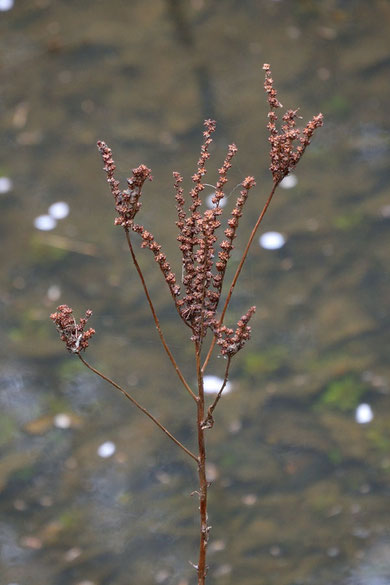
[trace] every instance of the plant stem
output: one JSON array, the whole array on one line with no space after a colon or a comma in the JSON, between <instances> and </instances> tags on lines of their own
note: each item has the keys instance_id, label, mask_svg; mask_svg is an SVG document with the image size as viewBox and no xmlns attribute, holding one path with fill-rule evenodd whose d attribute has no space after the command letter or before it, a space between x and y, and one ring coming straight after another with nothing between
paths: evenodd
<instances>
[{"instance_id":1,"label":"plant stem","mask_svg":"<svg viewBox=\"0 0 390 585\"><path fill-rule=\"evenodd\" d=\"M166 342L153 304L140 267L136 258L129 232L127 227L125 229L126 238L133 262L137 271L143 287L155 324L163 346L178 376L186 389L196 402L197 398L186 381L175 359Z\"/></svg>"},{"instance_id":2,"label":"plant stem","mask_svg":"<svg viewBox=\"0 0 390 585\"><path fill-rule=\"evenodd\" d=\"M200 357L201 347L201 342L196 343L196 363L198 383L197 425L198 437L198 447L199 451L198 464L199 488L200 535L199 556L197 567L198 581L198 585L204 585L207 571L206 558L206 553L209 529L207 511L207 495L208 485L206 477L206 452L204 432L202 425L204 418L204 409L205 411L204 397L203 374L202 374Z\"/></svg>"},{"instance_id":3,"label":"plant stem","mask_svg":"<svg viewBox=\"0 0 390 585\"><path fill-rule=\"evenodd\" d=\"M221 315L218 323L219 327L223 322L225 314L227 309L237 281L247 256L254 237L263 218L269 206L273 196L280 181L279 182L275 182L266 202L253 228L238 266L229 289ZM202 374L205 370L209 361L216 342L216 337L214 336L202 367Z\"/></svg>"},{"instance_id":4,"label":"plant stem","mask_svg":"<svg viewBox=\"0 0 390 585\"><path fill-rule=\"evenodd\" d=\"M78 353L79 358L85 366L97 375L117 389L130 401L141 411L155 423L168 437L188 455L194 460L198 463L198 458L167 430L148 410L141 405L125 390L123 388L91 365Z\"/></svg>"}]
</instances>

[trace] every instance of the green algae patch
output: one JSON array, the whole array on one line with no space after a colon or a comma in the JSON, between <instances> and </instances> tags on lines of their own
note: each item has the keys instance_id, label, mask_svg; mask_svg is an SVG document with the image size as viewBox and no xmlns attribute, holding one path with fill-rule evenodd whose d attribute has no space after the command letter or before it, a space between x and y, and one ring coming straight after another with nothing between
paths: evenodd
<instances>
[{"instance_id":1,"label":"green algae patch","mask_svg":"<svg viewBox=\"0 0 390 585\"><path fill-rule=\"evenodd\" d=\"M338 410L342 412L348 412L354 410L359 404L363 396L367 390L367 387L353 375L347 375L339 379L330 382L320 397L317 405L323 407L327 407Z\"/></svg>"},{"instance_id":2,"label":"green algae patch","mask_svg":"<svg viewBox=\"0 0 390 585\"><path fill-rule=\"evenodd\" d=\"M286 365L288 350L282 346L275 346L261 352L249 352L244 359L244 369L246 374L250 376L256 376L260 374L267 375L271 375L281 370Z\"/></svg>"}]
</instances>

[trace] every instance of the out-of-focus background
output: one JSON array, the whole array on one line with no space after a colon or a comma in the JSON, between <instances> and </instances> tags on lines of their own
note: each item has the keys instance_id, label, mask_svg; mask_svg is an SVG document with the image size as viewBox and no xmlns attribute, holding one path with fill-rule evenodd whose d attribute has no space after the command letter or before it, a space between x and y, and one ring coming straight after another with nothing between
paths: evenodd
<instances>
[{"instance_id":1,"label":"out-of-focus background","mask_svg":"<svg viewBox=\"0 0 390 585\"><path fill-rule=\"evenodd\" d=\"M0 493L0 583L23 585L188 585L195 582L198 530L195 469L191 462L139 413L65 351L48 316L61 302L71 305L78 316L91 307L96 334L86 357L127 388L189 446L195 444L193 404L178 381L161 347L120 230L113 226L114 209L95 144L102 138L112 147L122 181L141 162L153 168L154 181L145 185L139 221L154 232L179 275L172 170L182 171L188 190L199 153L203 119L214 116L218 122L207 181L212 185L230 142L239 145L227 194L248 174L256 176L233 260L234 269L248 233L273 184L268 170L267 109L261 65L269 61L282 104L289 108L299 107L303 123L322 110L326 121L291 178L279 189L260 233L277 232L253 246L231 307L231 324L252 304L257 304L252 340L236 358L231 371L232 390L221 402L209 440L210 512L209 585L330 585L388 585L390 581L390 401L388 351L389 248L389 146L390 3L384 0L209 1L203 0L83 0L0 0L0 220L1 224ZM144 250L138 255L170 345L189 380L193 380L192 347L176 316L151 254ZM224 365L216 358L207 373L221 377ZM227 210L233 205L237 190L229 196Z\"/></svg>"}]
</instances>

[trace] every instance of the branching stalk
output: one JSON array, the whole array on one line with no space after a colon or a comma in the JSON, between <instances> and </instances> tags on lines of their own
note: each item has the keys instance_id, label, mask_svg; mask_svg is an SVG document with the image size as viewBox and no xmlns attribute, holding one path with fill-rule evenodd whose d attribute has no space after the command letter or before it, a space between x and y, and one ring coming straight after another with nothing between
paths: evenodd
<instances>
[{"instance_id":1,"label":"branching stalk","mask_svg":"<svg viewBox=\"0 0 390 585\"><path fill-rule=\"evenodd\" d=\"M269 64L264 64L265 78L264 86L269 106L268 125L271 164L269 168L273 178L273 188L251 232L230 286L220 316L217 315L227 267L249 190L256 185L254 177L248 176L240 183L242 190L224 230L225 238L220 242L218 253L215 244L218 240L216 233L222 224L219 220L222 213L220 203L224 196L224 187L228 180L227 175L237 148L234 144L229 145L228 152L218 173L219 177L212 200L214 207L202 212L201 194L207 184L203 182L216 122L210 119L205 120L202 144L196 170L192 177L193 187L190 191L191 204L187 212L182 186L183 177L176 171L174 175L179 234L177 238L182 257L184 292L180 287L165 253L150 231L134 221L142 205L140 200L145 181L152 179L151 170L144 163L133 169L127 181L127 188L123 190L115 176L116 167L111 150L104 141L99 141L98 146L117 214L114 224L123 227L132 260L137 271L163 347L181 382L196 404L197 456L173 435L144 407L119 385L88 363L81 355L88 347L95 330L86 325L93 313L89 308L77 322L70 306L63 304L50 316L67 350L78 357L85 366L120 392L143 413L197 464L199 483L199 505L200 525L199 558L196 566L198 585L205 585L207 571L206 556L210 528L207 511L208 484L206 476L206 452L205 431L214 425L213 414L227 385L232 357L249 341L251 333L249 322L256 308L252 305L238 321L235 330L224 324L225 315L242 269L255 236L280 182L295 168L309 144L314 133L323 123L322 113L312 117L303 129L296 128L297 110L287 110L278 123L277 110L282 107L276 96ZM183 375L166 341L130 238L130 231L137 233L142 239L141 247L151 250L168 286L176 309L181 319L192 331L191 341L194 345L197 382L197 394L193 391ZM218 343L221 355L227 359L223 380L220 389L206 411L204 389L204 374L216 343ZM214 336L202 366L202 345L209 328Z\"/></svg>"},{"instance_id":2,"label":"branching stalk","mask_svg":"<svg viewBox=\"0 0 390 585\"><path fill-rule=\"evenodd\" d=\"M155 324L162 344L177 374L187 391L195 401L197 400L196 396L191 389L184 377L175 359L166 342L152 301L142 272L135 255L128 228L125 228L125 232L126 238L133 262L142 284Z\"/></svg>"}]
</instances>

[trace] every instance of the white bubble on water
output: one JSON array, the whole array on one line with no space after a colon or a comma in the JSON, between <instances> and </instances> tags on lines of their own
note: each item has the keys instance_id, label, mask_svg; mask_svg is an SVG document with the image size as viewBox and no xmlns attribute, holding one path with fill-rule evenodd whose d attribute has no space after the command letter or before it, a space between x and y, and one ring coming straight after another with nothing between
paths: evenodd
<instances>
[{"instance_id":1,"label":"white bubble on water","mask_svg":"<svg viewBox=\"0 0 390 585\"><path fill-rule=\"evenodd\" d=\"M365 403L361 403L357 408L355 412L355 420L360 424L366 424L372 421L374 417L374 415L371 406Z\"/></svg>"},{"instance_id":2,"label":"white bubble on water","mask_svg":"<svg viewBox=\"0 0 390 585\"><path fill-rule=\"evenodd\" d=\"M7 11L13 8L14 4L14 0L0 0L0 11Z\"/></svg>"},{"instance_id":3,"label":"white bubble on water","mask_svg":"<svg viewBox=\"0 0 390 585\"><path fill-rule=\"evenodd\" d=\"M63 429L67 429L71 427L72 422L70 416L64 413L59 413L61 414L57 414L54 418L54 426L57 428Z\"/></svg>"},{"instance_id":4,"label":"white bubble on water","mask_svg":"<svg viewBox=\"0 0 390 585\"><path fill-rule=\"evenodd\" d=\"M273 231L263 233L260 237L259 242L260 246L266 249L270 250L274 250L282 248L286 244L286 239L281 233Z\"/></svg>"},{"instance_id":5,"label":"white bubble on water","mask_svg":"<svg viewBox=\"0 0 390 585\"><path fill-rule=\"evenodd\" d=\"M380 211L381 216L385 218L390 218L390 206L389 204L381 207L379 211Z\"/></svg>"},{"instance_id":6,"label":"white bubble on water","mask_svg":"<svg viewBox=\"0 0 390 585\"><path fill-rule=\"evenodd\" d=\"M217 376L212 375L204 376L204 394L217 394L221 388L223 383L223 379L222 379ZM231 385L228 381L223 391L223 394L227 393L231 391Z\"/></svg>"},{"instance_id":7,"label":"white bubble on water","mask_svg":"<svg viewBox=\"0 0 390 585\"><path fill-rule=\"evenodd\" d=\"M38 229L44 231L49 231L55 228L57 224L57 223L56 219L49 215L40 215L34 219L34 226Z\"/></svg>"},{"instance_id":8,"label":"white bubble on water","mask_svg":"<svg viewBox=\"0 0 390 585\"><path fill-rule=\"evenodd\" d=\"M116 449L116 445L111 441L106 441L98 447L97 452L98 455L103 458L108 458L112 456L115 453Z\"/></svg>"},{"instance_id":9,"label":"white bubble on water","mask_svg":"<svg viewBox=\"0 0 390 585\"><path fill-rule=\"evenodd\" d=\"M293 188L297 185L298 181L296 175L292 174L288 174L280 183L280 187L287 189Z\"/></svg>"},{"instance_id":10,"label":"white bubble on water","mask_svg":"<svg viewBox=\"0 0 390 585\"><path fill-rule=\"evenodd\" d=\"M13 182L10 178L5 176L1 176L0 179L0 194L5 194L12 190L13 186Z\"/></svg>"},{"instance_id":11,"label":"white bubble on water","mask_svg":"<svg viewBox=\"0 0 390 585\"><path fill-rule=\"evenodd\" d=\"M334 558L340 555L340 550L338 547L334 546L327 549L327 554L330 558Z\"/></svg>"},{"instance_id":12,"label":"white bubble on water","mask_svg":"<svg viewBox=\"0 0 390 585\"><path fill-rule=\"evenodd\" d=\"M62 219L68 216L70 209L69 205L65 202L61 201L53 204L49 206L48 212L51 217L55 219Z\"/></svg>"},{"instance_id":13,"label":"white bubble on water","mask_svg":"<svg viewBox=\"0 0 390 585\"><path fill-rule=\"evenodd\" d=\"M51 301L55 302L56 301L60 298L61 294L61 288L57 285L52 285L48 288L47 293L47 298Z\"/></svg>"}]
</instances>

